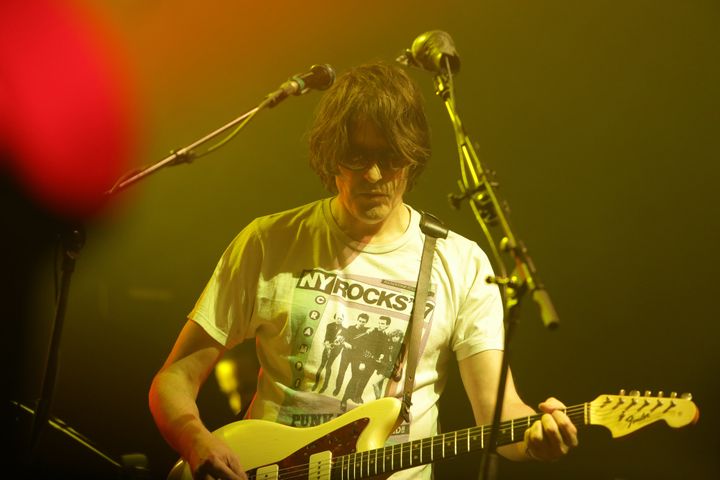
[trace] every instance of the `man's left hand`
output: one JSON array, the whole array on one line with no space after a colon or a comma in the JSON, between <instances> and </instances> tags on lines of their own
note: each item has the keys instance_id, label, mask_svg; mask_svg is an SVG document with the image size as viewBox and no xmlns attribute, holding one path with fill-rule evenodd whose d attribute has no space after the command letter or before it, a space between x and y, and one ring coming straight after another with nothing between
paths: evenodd
<instances>
[{"instance_id":1,"label":"man's left hand","mask_svg":"<svg viewBox=\"0 0 720 480\"><path fill-rule=\"evenodd\" d=\"M556 398L552 397L539 404L538 408L543 412L541 419L535 422L530 428L526 430L524 438L526 447L526 454L532 459L543 461L554 461L567 454L570 450L578 445L577 429L565 412L566 406Z\"/></svg>"}]
</instances>

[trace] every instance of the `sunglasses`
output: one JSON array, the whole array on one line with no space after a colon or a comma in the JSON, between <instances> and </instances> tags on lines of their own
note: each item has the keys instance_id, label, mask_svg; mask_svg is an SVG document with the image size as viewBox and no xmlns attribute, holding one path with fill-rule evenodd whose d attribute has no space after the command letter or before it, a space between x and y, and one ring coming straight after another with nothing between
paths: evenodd
<instances>
[{"instance_id":1,"label":"sunglasses","mask_svg":"<svg viewBox=\"0 0 720 480\"><path fill-rule=\"evenodd\" d=\"M352 149L339 164L345 168L352 171L362 171L366 170L375 164L382 170L395 172L409 165L407 160L393 151L388 149L378 150L370 150Z\"/></svg>"}]
</instances>

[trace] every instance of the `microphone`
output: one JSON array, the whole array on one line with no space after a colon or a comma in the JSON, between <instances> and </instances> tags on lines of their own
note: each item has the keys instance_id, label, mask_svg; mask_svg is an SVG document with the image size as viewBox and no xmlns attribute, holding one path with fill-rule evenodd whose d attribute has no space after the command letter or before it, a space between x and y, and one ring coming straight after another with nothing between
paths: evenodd
<instances>
[{"instance_id":1,"label":"microphone","mask_svg":"<svg viewBox=\"0 0 720 480\"><path fill-rule=\"evenodd\" d=\"M448 33L438 30L432 30L422 34L415 39L410 49L407 49L395 60L406 66L412 65L436 73L441 73L449 67L451 73L455 73L459 71L460 67L460 59L452 39Z\"/></svg>"},{"instance_id":2,"label":"microphone","mask_svg":"<svg viewBox=\"0 0 720 480\"><path fill-rule=\"evenodd\" d=\"M324 90L330 87L335 81L335 71L329 64L318 64L311 67L309 71L299 74L294 75L281 85L279 89L267 96L268 106L273 107L286 98L291 95L301 95L313 90Z\"/></svg>"}]
</instances>

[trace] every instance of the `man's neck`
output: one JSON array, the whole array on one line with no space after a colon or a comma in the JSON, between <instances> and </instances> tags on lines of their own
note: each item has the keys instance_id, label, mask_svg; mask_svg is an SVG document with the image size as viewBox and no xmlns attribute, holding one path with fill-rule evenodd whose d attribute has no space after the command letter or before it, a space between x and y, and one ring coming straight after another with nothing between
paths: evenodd
<instances>
[{"instance_id":1,"label":"man's neck","mask_svg":"<svg viewBox=\"0 0 720 480\"><path fill-rule=\"evenodd\" d=\"M411 215L409 209L402 203L398 204L392 211L388 217L381 221L376 223L367 223L360 220L351 215L340 202L336 196L331 202L331 211L334 219L342 231L352 239L358 242L366 244L376 244L389 243L397 239L403 235L409 226Z\"/></svg>"}]
</instances>

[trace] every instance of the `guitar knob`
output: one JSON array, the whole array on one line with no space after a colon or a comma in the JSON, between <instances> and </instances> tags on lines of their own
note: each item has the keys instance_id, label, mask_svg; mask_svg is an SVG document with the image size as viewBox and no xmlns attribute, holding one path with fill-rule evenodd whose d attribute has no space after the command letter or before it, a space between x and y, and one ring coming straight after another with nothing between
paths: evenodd
<instances>
[{"instance_id":1,"label":"guitar knob","mask_svg":"<svg viewBox=\"0 0 720 480\"><path fill-rule=\"evenodd\" d=\"M670 397L670 398L674 399L677 398L677 392L671 392Z\"/></svg>"},{"instance_id":2,"label":"guitar knob","mask_svg":"<svg viewBox=\"0 0 720 480\"><path fill-rule=\"evenodd\" d=\"M681 394L681 398L685 400L692 400L692 394L688 392Z\"/></svg>"},{"instance_id":3,"label":"guitar knob","mask_svg":"<svg viewBox=\"0 0 720 480\"><path fill-rule=\"evenodd\" d=\"M626 394L626 393L625 389L620 389L619 394L621 396L625 396Z\"/></svg>"},{"instance_id":4,"label":"guitar knob","mask_svg":"<svg viewBox=\"0 0 720 480\"><path fill-rule=\"evenodd\" d=\"M629 395L632 396L640 396L640 392L637 390L633 390L631 391L630 391Z\"/></svg>"},{"instance_id":5,"label":"guitar knob","mask_svg":"<svg viewBox=\"0 0 720 480\"><path fill-rule=\"evenodd\" d=\"M646 397L648 397L652 396L652 392L650 390L646 390L644 393L645 398Z\"/></svg>"},{"instance_id":6,"label":"guitar knob","mask_svg":"<svg viewBox=\"0 0 720 480\"><path fill-rule=\"evenodd\" d=\"M662 391L658 391L657 397L660 398L662 398L664 396L664 392Z\"/></svg>"}]
</instances>

